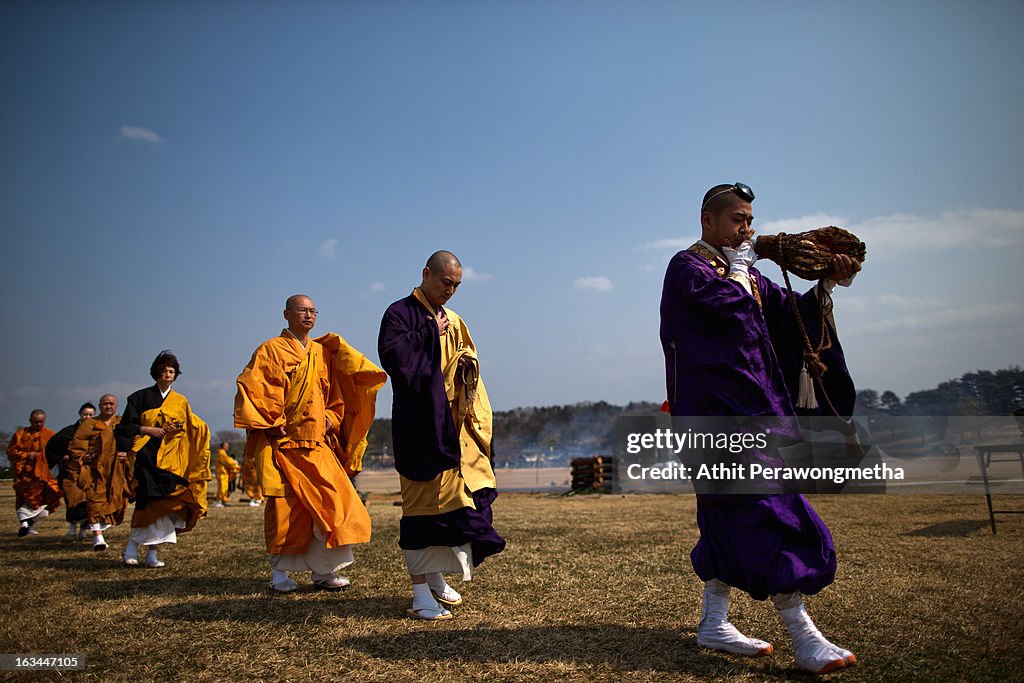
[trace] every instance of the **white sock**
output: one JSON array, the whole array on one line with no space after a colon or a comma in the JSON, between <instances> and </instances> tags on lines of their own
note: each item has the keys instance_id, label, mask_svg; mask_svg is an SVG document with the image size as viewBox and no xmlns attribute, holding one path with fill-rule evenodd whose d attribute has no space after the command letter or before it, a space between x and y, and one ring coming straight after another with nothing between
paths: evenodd
<instances>
[{"instance_id":1,"label":"white sock","mask_svg":"<svg viewBox=\"0 0 1024 683\"><path fill-rule=\"evenodd\" d=\"M73 523L69 523L69 527L67 532L66 535L69 536L74 536L77 532L77 528L76 523L72 522Z\"/></svg>"},{"instance_id":2,"label":"white sock","mask_svg":"<svg viewBox=\"0 0 1024 683\"><path fill-rule=\"evenodd\" d=\"M413 583L413 602L412 609L416 611L425 610L433 611L438 613L442 613L442 608L430 593L430 587L428 583L417 584Z\"/></svg>"},{"instance_id":3,"label":"white sock","mask_svg":"<svg viewBox=\"0 0 1024 683\"><path fill-rule=\"evenodd\" d=\"M826 673L845 666L847 654L855 661L853 654L830 643L818 630L808 615L799 592L791 594L779 594L771 596L780 616L793 638L795 660L798 668L815 673Z\"/></svg>"},{"instance_id":4,"label":"white sock","mask_svg":"<svg viewBox=\"0 0 1024 683\"><path fill-rule=\"evenodd\" d=\"M288 572L272 569L271 576L271 584L277 585L281 584L289 580Z\"/></svg>"},{"instance_id":5,"label":"white sock","mask_svg":"<svg viewBox=\"0 0 1024 683\"><path fill-rule=\"evenodd\" d=\"M148 547L146 554L146 563L150 564L158 562L157 549L152 547Z\"/></svg>"},{"instance_id":6,"label":"white sock","mask_svg":"<svg viewBox=\"0 0 1024 683\"><path fill-rule=\"evenodd\" d=\"M138 558L138 545L134 540L129 539L124 552L124 556L130 558Z\"/></svg>"},{"instance_id":7,"label":"white sock","mask_svg":"<svg viewBox=\"0 0 1024 683\"><path fill-rule=\"evenodd\" d=\"M102 534L102 532L94 537L94 541L93 544L96 545L106 545L106 542Z\"/></svg>"},{"instance_id":8,"label":"white sock","mask_svg":"<svg viewBox=\"0 0 1024 683\"><path fill-rule=\"evenodd\" d=\"M748 656L757 656L772 653L772 646L768 642L746 636L728 621L729 598L732 587L716 579L712 579L705 583L702 599L701 618L698 627L698 644L708 648Z\"/></svg>"},{"instance_id":9,"label":"white sock","mask_svg":"<svg viewBox=\"0 0 1024 683\"><path fill-rule=\"evenodd\" d=\"M426 574L426 580L430 590L446 599L455 602L462 596L447 583L442 573L438 572Z\"/></svg>"}]
</instances>

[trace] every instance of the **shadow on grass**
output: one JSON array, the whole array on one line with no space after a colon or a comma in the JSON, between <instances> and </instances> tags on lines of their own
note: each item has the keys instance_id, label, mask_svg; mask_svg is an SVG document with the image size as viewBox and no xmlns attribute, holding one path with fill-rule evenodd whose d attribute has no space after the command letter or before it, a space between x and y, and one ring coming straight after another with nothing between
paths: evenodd
<instances>
[{"instance_id":1,"label":"shadow on grass","mask_svg":"<svg viewBox=\"0 0 1024 683\"><path fill-rule=\"evenodd\" d=\"M242 580L231 578L219 578L204 576L186 576L160 575L162 570L151 570L143 568L120 568L125 578L112 580L93 579L87 582L76 583L73 588L76 595L94 600L119 600L132 597L149 595L161 597L204 594L209 595L250 595L262 592L266 586L266 582L261 580Z\"/></svg>"},{"instance_id":2,"label":"shadow on grass","mask_svg":"<svg viewBox=\"0 0 1024 683\"><path fill-rule=\"evenodd\" d=\"M901 536L934 537L964 537L972 535L982 529L989 527L989 520L950 520L900 534Z\"/></svg>"},{"instance_id":3,"label":"shadow on grass","mask_svg":"<svg viewBox=\"0 0 1024 683\"><path fill-rule=\"evenodd\" d=\"M394 615L398 620L409 602L404 596L348 599L341 593L302 591L288 595L271 595L265 589L265 584L259 584L263 594L253 595L246 599L194 600L163 606L150 610L149 615L158 618L194 623L233 622L269 624L291 624L318 625L327 618L343 618L380 619L382 615Z\"/></svg>"},{"instance_id":4,"label":"shadow on grass","mask_svg":"<svg viewBox=\"0 0 1024 683\"><path fill-rule=\"evenodd\" d=\"M716 677L747 672L761 680L803 680L807 677L788 667L791 662L777 656L753 659L705 650L697 645L695 637L684 637L679 630L660 629L612 624L592 626L578 625L514 628L494 628L484 625L469 629L455 630L446 627L450 622L424 625L421 630L386 636L362 636L345 639L345 644L373 657L389 661L401 660L432 661L456 660L484 663L528 663L607 667L620 671L683 671L699 676Z\"/></svg>"},{"instance_id":5,"label":"shadow on grass","mask_svg":"<svg viewBox=\"0 0 1024 683\"><path fill-rule=\"evenodd\" d=\"M70 549L66 556L47 556L10 560L11 565L22 565L28 568L47 568L60 570L93 572L113 569L121 566L121 559L116 555L92 551L88 553Z\"/></svg>"}]
</instances>

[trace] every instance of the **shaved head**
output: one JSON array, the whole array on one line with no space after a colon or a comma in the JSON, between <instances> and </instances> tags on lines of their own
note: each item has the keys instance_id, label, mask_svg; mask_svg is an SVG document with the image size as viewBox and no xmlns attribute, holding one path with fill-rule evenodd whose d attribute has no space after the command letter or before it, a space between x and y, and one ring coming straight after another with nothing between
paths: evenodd
<instances>
[{"instance_id":1,"label":"shaved head","mask_svg":"<svg viewBox=\"0 0 1024 683\"><path fill-rule=\"evenodd\" d=\"M443 271L447 269L449 265L453 265L461 269L462 266L459 260L452 252L444 250L440 250L433 253L428 259L425 265L430 271L435 273Z\"/></svg>"},{"instance_id":2,"label":"shaved head","mask_svg":"<svg viewBox=\"0 0 1024 683\"><path fill-rule=\"evenodd\" d=\"M422 281L420 289L432 307L436 310L443 306L455 293L462 281L462 266L457 257L449 251L441 250L432 254L428 260L422 272Z\"/></svg>"},{"instance_id":3,"label":"shaved head","mask_svg":"<svg viewBox=\"0 0 1024 683\"><path fill-rule=\"evenodd\" d=\"M287 298L285 308L288 309L293 309L299 307L301 304L299 302L303 300L311 300L310 296L303 294L295 294Z\"/></svg>"}]
</instances>

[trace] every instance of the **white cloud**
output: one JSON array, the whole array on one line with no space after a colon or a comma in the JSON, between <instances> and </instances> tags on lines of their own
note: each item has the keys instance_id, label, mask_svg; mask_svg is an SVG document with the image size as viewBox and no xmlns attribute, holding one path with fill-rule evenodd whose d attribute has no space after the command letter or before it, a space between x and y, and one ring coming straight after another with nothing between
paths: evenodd
<instances>
[{"instance_id":1,"label":"white cloud","mask_svg":"<svg viewBox=\"0 0 1024 683\"><path fill-rule=\"evenodd\" d=\"M757 235L765 234L769 235L783 232L790 233L796 233L828 226L836 226L850 229L848 225L849 221L845 218L819 212L805 216L794 218L787 218L768 222L754 226Z\"/></svg>"},{"instance_id":2,"label":"white cloud","mask_svg":"<svg viewBox=\"0 0 1024 683\"><path fill-rule=\"evenodd\" d=\"M601 276L589 276L574 279L574 285L577 289L598 291L601 292L608 292L614 289L613 283L607 277Z\"/></svg>"},{"instance_id":3,"label":"white cloud","mask_svg":"<svg viewBox=\"0 0 1024 683\"><path fill-rule=\"evenodd\" d=\"M888 333L900 331L912 331L917 332L974 328L984 325L999 326L1005 325L1014 326L1018 329L1024 324L1024 305L1014 302L1004 302L987 305L977 305L956 309L947 308L935 310L927 310L914 314L903 314L893 318L882 319L866 323L858 332L869 333Z\"/></svg>"},{"instance_id":4,"label":"white cloud","mask_svg":"<svg viewBox=\"0 0 1024 683\"><path fill-rule=\"evenodd\" d=\"M1024 210L972 209L946 212L933 216L900 213L874 217L854 222L844 217L821 212L793 218L786 218L755 225L758 235L801 232L831 225L845 228L858 236L867 246L869 260L886 259L912 252L926 252L988 248L1003 248L1020 245L1024 234ZM654 240L641 245L644 251L673 252L689 247L698 237L697 236Z\"/></svg>"},{"instance_id":5,"label":"white cloud","mask_svg":"<svg viewBox=\"0 0 1024 683\"><path fill-rule=\"evenodd\" d=\"M944 300L938 297L916 296L908 296L900 294L884 294L877 297L877 303L881 306L903 310L920 310L940 308L945 305Z\"/></svg>"},{"instance_id":6,"label":"white cloud","mask_svg":"<svg viewBox=\"0 0 1024 683\"><path fill-rule=\"evenodd\" d=\"M43 390L41 388L33 386L23 386L14 389L7 393L0 395L0 400L21 400L34 398L43 394Z\"/></svg>"},{"instance_id":7,"label":"white cloud","mask_svg":"<svg viewBox=\"0 0 1024 683\"><path fill-rule=\"evenodd\" d=\"M482 281L493 280L494 278L493 274L477 272L474 268L467 266L463 267L463 281Z\"/></svg>"},{"instance_id":8,"label":"white cloud","mask_svg":"<svg viewBox=\"0 0 1024 683\"><path fill-rule=\"evenodd\" d=\"M779 232L797 232L830 225L842 227L856 234L868 246L868 259L885 259L911 252L927 252L984 248L1003 248L1020 244L1024 228L1024 210L973 209L945 212L937 216L927 216L901 213L870 218L859 222L851 222L842 217L819 213L797 218L774 221L759 226L758 234L775 234Z\"/></svg>"},{"instance_id":9,"label":"white cloud","mask_svg":"<svg viewBox=\"0 0 1024 683\"><path fill-rule=\"evenodd\" d=\"M696 241L696 238L672 238L657 240L645 243L641 248L646 251L667 251L676 252L689 247Z\"/></svg>"},{"instance_id":10,"label":"white cloud","mask_svg":"<svg viewBox=\"0 0 1024 683\"><path fill-rule=\"evenodd\" d=\"M334 258L336 254L336 247L338 243L338 239L331 238L324 241L320 246L319 251L322 256L326 258Z\"/></svg>"},{"instance_id":11,"label":"white cloud","mask_svg":"<svg viewBox=\"0 0 1024 683\"><path fill-rule=\"evenodd\" d=\"M117 397L122 408L126 397L141 386L115 381L109 381L95 386L78 386L56 390L55 394L58 398L76 401L89 401L96 402L101 395L109 393Z\"/></svg>"},{"instance_id":12,"label":"white cloud","mask_svg":"<svg viewBox=\"0 0 1024 683\"><path fill-rule=\"evenodd\" d=\"M154 144L160 144L164 142L164 138L154 131L147 128L135 126L123 125L120 128L120 133L122 138L132 140L138 140Z\"/></svg>"},{"instance_id":13,"label":"white cloud","mask_svg":"<svg viewBox=\"0 0 1024 683\"><path fill-rule=\"evenodd\" d=\"M370 294L386 292L387 290L386 286L380 282L373 282L369 288L368 293Z\"/></svg>"}]
</instances>

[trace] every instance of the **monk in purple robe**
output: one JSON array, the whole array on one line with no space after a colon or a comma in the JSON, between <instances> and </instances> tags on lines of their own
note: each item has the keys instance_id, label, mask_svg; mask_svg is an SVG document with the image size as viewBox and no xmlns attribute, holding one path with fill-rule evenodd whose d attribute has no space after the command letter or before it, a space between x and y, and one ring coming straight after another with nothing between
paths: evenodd
<instances>
[{"instance_id":1,"label":"monk in purple robe","mask_svg":"<svg viewBox=\"0 0 1024 683\"><path fill-rule=\"evenodd\" d=\"M804 341L785 290L754 269L752 191L744 184L714 186L705 195L700 212L702 239L673 257L666 272L661 303L661 339L665 355L668 400L673 417L747 418L743 430L759 424L771 427L773 438L766 448L748 450L739 459L783 468L778 448L802 439L796 415L826 414L826 408L850 416L855 394L830 315L830 292L837 282L847 285L861 265L847 255L833 258L831 276L798 298L798 309L808 328L808 339L815 349L825 333L832 345L819 356L828 369L820 382L812 383L803 377ZM756 599L771 598L793 638L797 667L822 674L855 663L855 654L831 644L818 632L806 611L801 596L815 594L834 581L837 558L828 528L801 494L777 488L741 494L697 490L697 520L701 536L691 555L692 565L705 586L697 642L704 647L755 657L772 653L772 644L743 635L727 619L731 586L743 590Z\"/></svg>"},{"instance_id":2,"label":"monk in purple robe","mask_svg":"<svg viewBox=\"0 0 1024 683\"><path fill-rule=\"evenodd\" d=\"M462 318L445 306L462 281L462 266L452 252L440 251L431 256L422 272L422 283L407 297L393 303L383 315L378 343L381 364L392 380L393 398L392 424L395 465L400 475L403 511L399 538L413 586L413 605L407 612L411 617L433 621L453 618L448 608L460 605L464 598L443 578L445 573L461 573L463 580L471 580L473 568L489 556L502 551L506 542L493 529L491 506L497 495L492 462L492 417L490 404L480 375L476 347Z\"/></svg>"}]
</instances>

